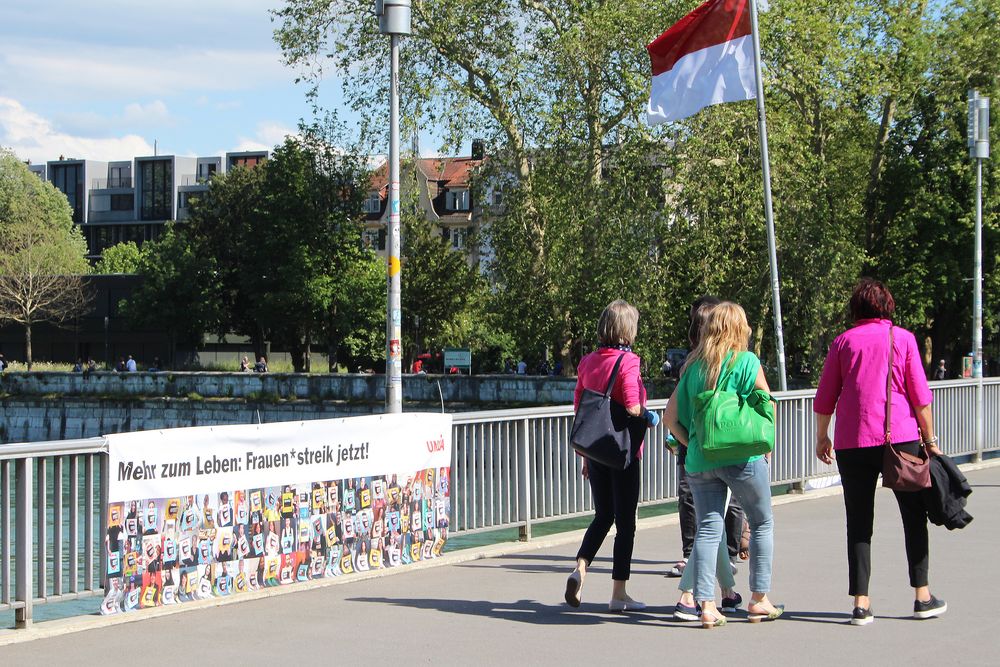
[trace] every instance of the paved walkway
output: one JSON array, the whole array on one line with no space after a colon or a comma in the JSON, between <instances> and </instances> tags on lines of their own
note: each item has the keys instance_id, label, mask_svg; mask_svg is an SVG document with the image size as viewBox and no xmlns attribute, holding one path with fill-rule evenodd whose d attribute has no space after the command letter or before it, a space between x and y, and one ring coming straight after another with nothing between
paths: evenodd
<instances>
[{"instance_id":1,"label":"paved walkway","mask_svg":"<svg viewBox=\"0 0 1000 667\"><path fill-rule=\"evenodd\" d=\"M680 549L676 524L639 530L630 593L650 604L646 612L622 615L608 613L610 539L586 582L583 606L573 611L562 602L563 584L577 546L569 544L234 604L192 611L0 647L0 664L149 665L208 664L289 665L306 664L405 665L665 664L703 660L716 664L835 665L867 664L962 665L1000 665L1000 616L996 614L997 578L993 571L1000 539L1000 466L967 473L975 488L969 507L976 520L966 530L951 532L932 526L932 591L949 602L949 612L939 619L912 621L912 593L907 584L900 521L890 493L878 493L872 591L876 623L861 628L847 625L846 564L841 496L835 495L776 507L776 552L773 600L787 604L786 616L777 622L751 625L738 615L728 626L710 631L670 619L677 581L661 574ZM747 594L745 568L737 577L738 589Z\"/></svg>"}]
</instances>

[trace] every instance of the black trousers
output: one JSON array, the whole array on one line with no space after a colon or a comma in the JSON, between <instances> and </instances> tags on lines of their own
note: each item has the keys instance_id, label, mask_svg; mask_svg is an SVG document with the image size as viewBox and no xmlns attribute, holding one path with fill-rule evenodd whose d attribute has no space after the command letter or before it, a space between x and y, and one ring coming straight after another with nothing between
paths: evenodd
<instances>
[{"instance_id":1,"label":"black trousers","mask_svg":"<svg viewBox=\"0 0 1000 667\"><path fill-rule=\"evenodd\" d=\"M885 445L836 451L837 464L841 476L846 513L849 571L849 595L868 595L871 566L871 541L873 530L875 493L879 475L881 472ZM926 509L919 492L894 492L902 519L910 585L915 588L928 585L929 545ZM896 448L915 455L919 452L919 442L897 443Z\"/></svg>"},{"instance_id":2,"label":"black trousers","mask_svg":"<svg viewBox=\"0 0 1000 667\"><path fill-rule=\"evenodd\" d=\"M692 550L697 528L693 498L684 465L678 463L678 508L682 546L683 558L689 558ZM731 561L737 560L745 519L744 512L736 497L732 495L725 519L728 552Z\"/></svg>"},{"instance_id":3,"label":"black trousers","mask_svg":"<svg viewBox=\"0 0 1000 667\"><path fill-rule=\"evenodd\" d=\"M630 579L631 563L636 523L636 513L640 490L641 463L635 460L626 470L616 470L589 460L589 477L595 511L595 516L587 530L577 556L586 560L589 565L595 557L612 525L617 526L613 554L613 566L612 579L622 581Z\"/></svg>"}]
</instances>

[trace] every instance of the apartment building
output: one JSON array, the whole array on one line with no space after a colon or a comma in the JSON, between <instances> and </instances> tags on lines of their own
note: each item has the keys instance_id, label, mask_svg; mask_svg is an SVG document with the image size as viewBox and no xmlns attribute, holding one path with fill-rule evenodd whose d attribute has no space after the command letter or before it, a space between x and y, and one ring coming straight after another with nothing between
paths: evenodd
<instances>
[{"instance_id":1,"label":"apartment building","mask_svg":"<svg viewBox=\"0 0 1000 667\"><path fill-rule=\"evenodd\" d=\"M401 198L404 202L414 195L412 188L416 189L417 206L455 251L465 252L471 265L481 264L487 250L481 243L473 245L470 240L474 232L478 231L483 221L483 207L476 200L474 181L477 170L485 160L483 142L473 141L471 156L426 158L419 158L405 161L402 167ZM385 254L385 239L388 220L388 164L383 162L372 174L369 191L364 203L365 223L362 240L365 246L381 254ZM491 201L499 196L498 191L491 194ZM405 227L402 232L405 245Z\"/></svg>"},{"instance_id":2,"label":"apartment building","mask_svg":"<svg viewBox=\"0 0 1000 667\"><path fill-rule=\"evenodd\" d=\"M97 260L106 248L119 243L131 241L139 244L160 238L168 221L182 221L188 217L191 200L207 190L209 181L214 175L239 166L253 167L268 157L268 151L229 152L223 156L191 157L168 155L138 156L128 160L106 162L62 157L41 165L29 165L30 170L65 194L72 210L72 220L81 227L88 246L88 259Z\"/></svg>"},{"instance_id":3,"label":"apartment building","mask_svg":"<svg viewBox=\"0 0 1000 667\"><path fill-rule=\"evenodd\" d=\"M29 169L64 193L71 206L73 222L80 225L87 243L89 260L97 260L106 248L130 240L138 245L160 238L168 221L182 221L188 218L192 200L207 190L212 176L240 167L255 167L268 157L268 151L227 152L224 156L189 157L172 155L137 156L129 160L107 162L63 157L43 164L29 165ZM481 243L473 245L469 240L482 224L484 207L477 201L473 181L484 160L484 147L482 141L473 141L471 156L420 158L404 162L403 172L403 199L407 199L416 187L417 205L454 250L465 253L471 265L481 264L489 257L489 249ZM383 163L372 173L369 192L363 204L364 224L362 244L384 255L388 216L388 163ZM488 190L489 203L495 212L500 196L499 188Z\"/></svg>"}]
</instances>

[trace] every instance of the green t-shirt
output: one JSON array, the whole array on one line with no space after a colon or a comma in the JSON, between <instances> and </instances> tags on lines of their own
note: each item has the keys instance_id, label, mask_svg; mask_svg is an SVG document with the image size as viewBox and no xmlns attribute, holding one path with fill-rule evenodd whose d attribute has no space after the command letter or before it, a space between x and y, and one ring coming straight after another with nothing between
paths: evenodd
<instances>
[{"instance_id":1,"label":"green t-shirt","mask_svg":"<svg viewBox=\"0 0 1000 667\"><path fill-rule=\"evenodd\" d=\"M674 395L678 403L678 420L687 429L689 438L685 467L686 472L696 473L729 465L738 465L762 458L760 455L713 462L705 461L693 417L694 397L699 393L707 389L703 361L699 359L683 373ZM740 352L732 368L728 366L731 354L724 360L720 374L724 378L720 390L734 391L745 398L752 392L761 365L759 359L751 351Z\"/></svg>"}]
</instances>

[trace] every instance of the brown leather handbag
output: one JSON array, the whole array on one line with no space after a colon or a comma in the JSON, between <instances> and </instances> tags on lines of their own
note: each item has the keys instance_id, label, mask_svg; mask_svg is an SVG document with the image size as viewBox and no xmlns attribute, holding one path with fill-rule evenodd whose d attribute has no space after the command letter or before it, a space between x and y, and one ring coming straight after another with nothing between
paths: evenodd
<instances>
[{"instance_id":1,"label":"brown leather handbag","mask_svg":"<svg viewBox=\"0 0 1000 667\"><path fill-rule=\"evenodd\" d=\"M901 451L891 443L891 386L893 359L893 327L890 323L889 340L888 372L886 386L885 442L882 474L883 486L897 491L914 492L929 488L931 484L929 457L921 441L918 456Z\"/></svg>"}]
</instances>

